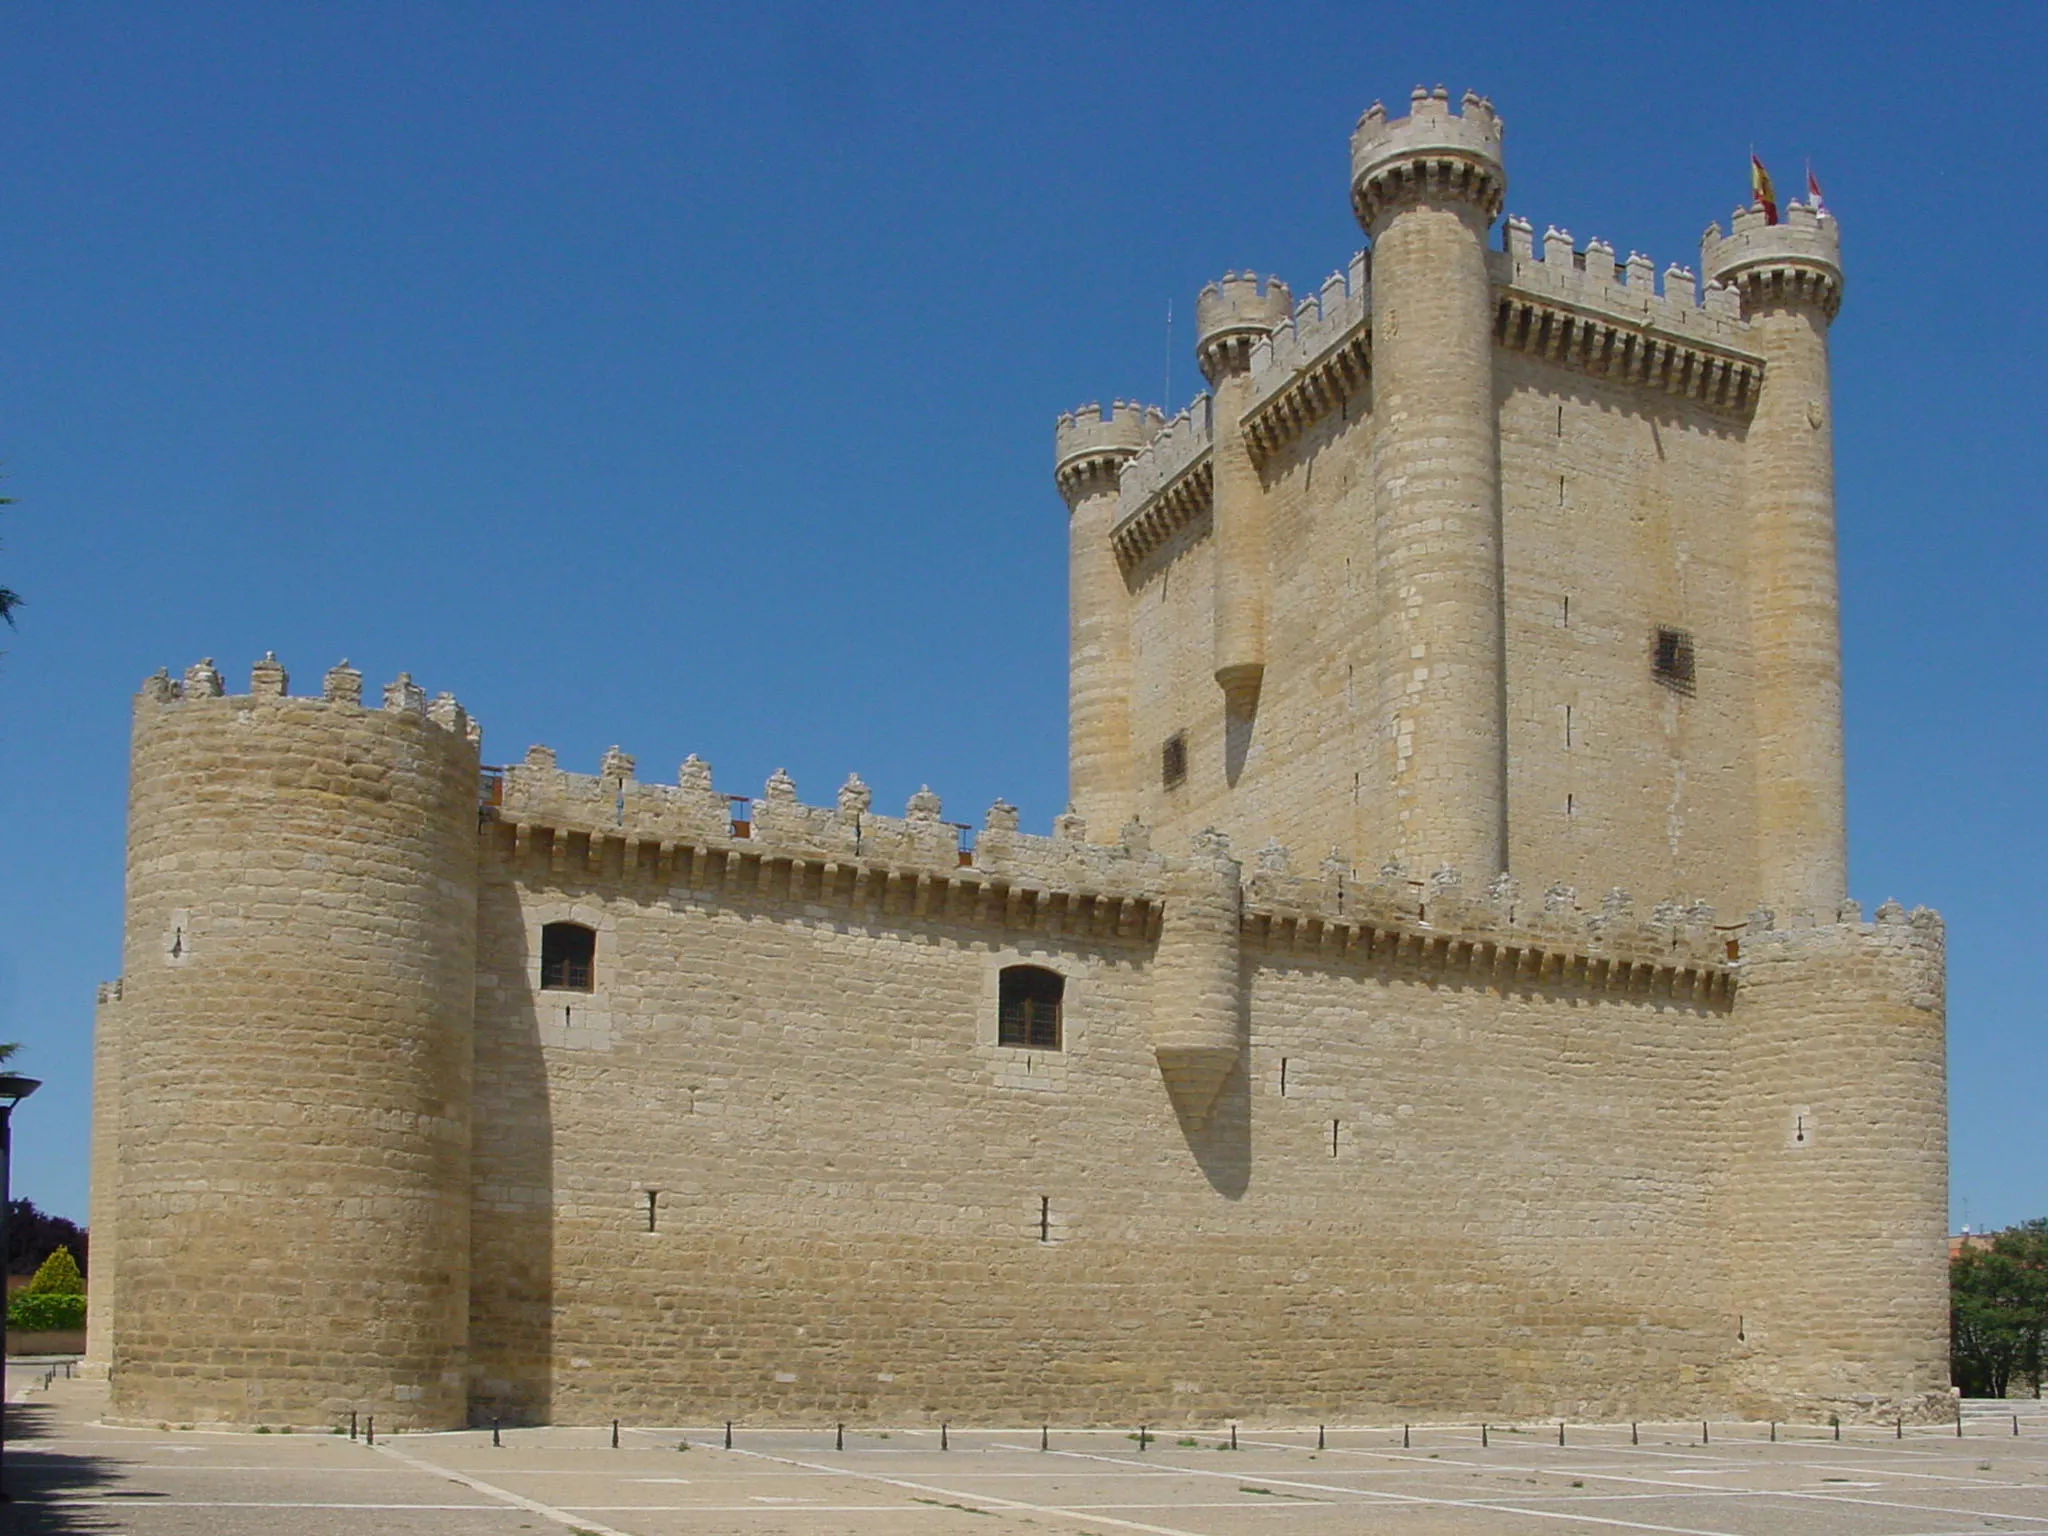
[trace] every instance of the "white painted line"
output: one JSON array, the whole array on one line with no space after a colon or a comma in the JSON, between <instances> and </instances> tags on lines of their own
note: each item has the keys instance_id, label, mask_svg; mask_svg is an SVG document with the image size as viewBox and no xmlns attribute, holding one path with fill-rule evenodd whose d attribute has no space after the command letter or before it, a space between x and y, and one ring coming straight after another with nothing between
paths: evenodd
<instances>
[{"instance_id":1,"label":"white painted line","mask_svg":"<svg viewBox=\"0 0 2048 1536\"><path fill-rule=\"evenodd\" d=\"M571 1515L565 1511L511 1492L457 1470L417 1459L385 1443L371 1448L377 1453L427 1475L446 1477L478 1492L551 1520L565 1527L590 1532L594 1536L629 1536L612 1527Z\"/></svg>"},{"instance_id":2,"label":"white painted line","mask_svg":"<svg viewBox=\"0 0 2048 1536\"><path fill-rule=\"evenodd\" d=\"M1048 1515L1060 1515L1087 1523L1143 1532L1150 1536L1205 1536L1203 1533L1127 1520L1099 1514L1085 1514L1063 1507L1038 1504L991 1495L974 1494L956 1489L828 1466L760 1452L736 1449L728 1453L820 1472L835 1473L855 1479L1002 1509Z\"/></svg>"}]
</instances>

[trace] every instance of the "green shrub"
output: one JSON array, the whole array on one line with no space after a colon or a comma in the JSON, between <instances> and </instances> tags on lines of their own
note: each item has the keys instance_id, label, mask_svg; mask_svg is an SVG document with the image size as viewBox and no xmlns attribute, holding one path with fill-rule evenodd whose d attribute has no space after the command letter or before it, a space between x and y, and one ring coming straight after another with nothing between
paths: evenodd
<instances>
[{"instance_id":1,"label":"green shrub","mask_svg":"<svg viewBox=\"0 0 2048 1536\"><path fill-rule=\"evenodd\" d=\"M78 1330L85 1326L86 1300L84 1294L58 1294L24 1291L16 1296L8 1308L7 1325L12 1330L27 1332Z\"/></svg>"},{"instance_id":2,"label":"green shrub","mask_svg":"<svg viewBox=\"0 0 2048 1536\"><path fill-rule=\"evenodd\" d=\"M85 1294L85 1286L79 1266L66 1245L59 1245L42 1263L26 1288L26 1292L32 1294L81 1295Z\"/></svg>"}]
</instances>

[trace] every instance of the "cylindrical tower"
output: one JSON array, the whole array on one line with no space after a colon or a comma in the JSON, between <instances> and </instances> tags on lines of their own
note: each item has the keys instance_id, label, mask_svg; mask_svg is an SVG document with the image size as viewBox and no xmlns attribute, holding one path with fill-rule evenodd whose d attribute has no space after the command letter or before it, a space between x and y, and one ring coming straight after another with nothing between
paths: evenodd
<instances>
[{"instance_id":1,"label":"cylindrical tower","mask_svg":"<svg viewBox=\"0 0 2048 1536\"><path fill-rule=\"evenodd\" d=\"M1213 673L1224 694L1229 718L1248 717L1255 704L1266 661L1270 558L1263 487L1245 439L1242 420L1248 400L1251 347L1291 313L1291 293L1277 278L1260 279L1251 273L1231 273L1202 289L1197 300L1197 351L1200 365L1213 390L1212 521L1215 552Z\"/></svg>"},{"instance_id":2,"label":"cylindrical tower","mask_svg":"<svg viewBox=\"0 0 2048 1536\"><path fill-rule=\"evenodd\" d=\"M1390 123L1377 103L1362 118L1352 141L1353 209L1371 241L1375 520L1381 703L1398 854L1410 866L1428 870L1446 864L1484 877L1505 867L1506 770L1498 422L1493 390L1494 299L1486 262L1485 236L1505 197L1500 124L1490 104L1468 92L1455 116L1441 87L1433 94L1417 89L1408 118Z\"/></svg>"},{"instance_id":3,"label":"cylindrical tower","mask_svg":"<svg viewBox=\"0 0 2048 1536\"><path fill-rule=\"evenodd\" d=\"M1130 733L1131 658L1130 595L1109 535L1116 516L1118 480L1124 465L1158 434L1164 423L1158 409L1118 400L1106 416L1093 404L1059 417L1056 427L1056 483L1070 510L1070 740L1069 797L1072 808L1099 835L1113 835L1134 811L1135 766Z\"/></svg>"},{"instance_id":4,"label":"cylindrical tower","mask_svg":"<svg viewBox=\"0 0 2048 1536\"><path fill-rule=\"evenodd\" d=\"M119 1186L119 1056L124 987L118 980L100 986L95 1009L89 1189L90 1258L88 1274L87 1346L81 1368L88 1379L105 1379L111 1364L115 1312L115 1280L118 1264L117 1201Z\"/></svg>"},{"instance_id":5,"label":"cylindrical tower","mask_svg":"<svg viewBox=\"0 0 2048 1536\"><path fill-rule=\"evenodd\" d=\"M1949 1414L1944 948L1942 926L1935 914L1886 904L1871 923L1847 922L1774 930L1755 925L1744 936L1730 1035L1730 1075L1725 1098L1729 1154L1716 1249L1727 1257L1732 1406L1753 1418L1860 1419Z\"/></svg>"},{"instance_id":6,"label":"cylindrical tower","mask_svg":"<svg viewBox=\"0 0 2048 1536\"><path fill-rule=\"evenodd\" d=\"M1192 1126L1203 1123L1243 1051L1245 1038L1241 970L1241 872L1224 835L1211 829L1195 837L1190 855L1167 875L1161 932L1154 960L1151 1030L1155 1056L1177 1113Z\"/></svg>"},{"instance_id":7,"label":"cylindrical tower","mask_svg":"<svg viewBox=\"0 0 2048 1536\"><path fill-rule=\"evenodd\" d=\"M1727 238L1711 226L1701 242L1705 276L1735 289L1765 365L1746 444L1747 576L1756 701L1752 755L1757 777L1757 856L1762 903L1779 910L1831 914L1847 893L1839 610L1833 483L1828 328L1839 307L1842 286L1837 223L1795 202L1781 224L1767 224L1761 208L1736 213Z\"/></svg>"},{"instance_id":8,"label":"cylindrical tower","mask_svg":"<svg viewBox=\"0 0 2048 1536\"><path fill-rule=\"evenodd\" d=\"M461 709L445 695L430 708L407 677L386 689L382 709L360 707L361 676L344 665L327 674L324 698L288 698L283 669L266 657L245 697L224 697L219 674L203 662L178 684L159 673L136 700L132 751L120 1060L119 1260L112 1375L113 1413L126 1420L321 1425L357 1407L393 1427L451 1427L464 1423L472 1029L475 982L477 747Z\"/></svg>"}]
</instances>

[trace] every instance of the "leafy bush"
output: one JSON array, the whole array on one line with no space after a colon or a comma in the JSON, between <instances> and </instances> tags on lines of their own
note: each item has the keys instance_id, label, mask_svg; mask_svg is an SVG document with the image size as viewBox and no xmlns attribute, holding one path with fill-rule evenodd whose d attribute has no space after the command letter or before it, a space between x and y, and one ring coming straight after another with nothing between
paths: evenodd
<instances>
[{"instance_id":1,"label":"leafy bush","mask_svg":"<svg viewBox=\"0 0 2048 1536\"><path fill-rule=\"evenodd\" d=\"M82 1274L68 1247L60 1244L40 1265L26 1289L30 1294L83 1295L85 1290Z\"/></svg>"},{"instance_id":2,"label":"leafy bush","mask_svg":"<svg viewBox=\"0 0 2048 1536\"><path fill-rule=\"evenodd\" d=\"M8 1328L24 1332L77 1330L85 1327L86 1299L83 1294L41 1293L25 1290L14 1298L8 1309Z\"/></svg>"}]
</instances>

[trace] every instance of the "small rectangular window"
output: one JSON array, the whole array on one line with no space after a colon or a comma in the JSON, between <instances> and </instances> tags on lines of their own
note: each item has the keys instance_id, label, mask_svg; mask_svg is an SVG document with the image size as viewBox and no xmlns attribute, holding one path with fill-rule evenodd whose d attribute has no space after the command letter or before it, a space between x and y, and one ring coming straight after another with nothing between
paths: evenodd
<instances>
[{"instance_id":1,"label":"small rectangular window","mask_svg":"<svg viewBox=\"0 0 2048 1536\"><path fill-rule=\"evenodd\" d=\"M1695 656L1692 636L1687 631L1671 628L1659 628L1656 632L1653 655L1653 673L1659 684L1690 697L1695 691Z\"/></svg>"},{"instance_id":2,"label":"small rectangular window","mask_svg":"<svg viewBox=\"0 0 2048 1536\"><path fill-rule=\"evenodd\" d=\"M1185 732L1176 732L1164 741L1161 751L1161 771L1163 788L1172 789L1184 783L1187 775L1187 744Z\"/></svg>"},{"instance_id":3,"label":"small rectangular window","mask_svg":"<svg viewBox=\"0 0 2048 1536\"><path fill-rule=\"evenodd\" d=\"M1003 968L999 980L998 1044L1002 1046L1056 1051L1062 1048L1062 1013L1064 978L1057 972L1038 966L1020 965Z\"/></svg>"},{"instance_id":4,"label":"small rectangular window","mask_svg":"<svg viewBox=\"0 0 2048 1536\"><path fill-rule=\"evenodd\" d=\"M568 922L545 924L541 937L541 985L543 989L589 991L594 989L594 960L596 933L584 925Z\"/></svg>"}]
</instances>

